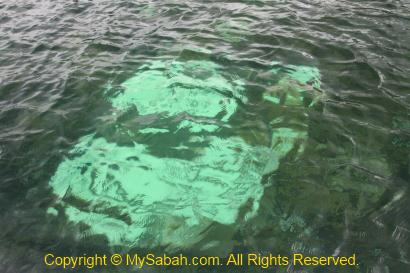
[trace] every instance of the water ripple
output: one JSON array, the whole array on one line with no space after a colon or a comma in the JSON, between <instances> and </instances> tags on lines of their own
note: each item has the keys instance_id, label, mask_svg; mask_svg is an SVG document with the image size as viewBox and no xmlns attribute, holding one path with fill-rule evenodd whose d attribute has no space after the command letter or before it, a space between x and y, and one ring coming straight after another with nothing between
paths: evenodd
<instances>
[{"instance_id":1,"label":"water ripple","mask_svg":"<svg viewBox=\"0 0 410 273\"><path fill-rule=\"evenodd\" d=\"M2 272L26 272L33 264L31 272L40 272L40 249L72 249L73 253L87 248L80 240L86 241L96 249L106 249L106 240L66 220L61 208L51 215L45 212L57 202L49 186L50 179L63 159L67 157L80 138L90 134L111 135L111 139L126 145L129 141L123 134L112 134L118 124L131 131L137 126L165 125L186 121L203 123L205 128L220 127L221 134L235 130L251 145L269 145L274 127L269 119L279 111L260 102L265 92L275 92L271 69L287 69L290 74L293 66L317 67L320 72L321 86L313 88L311 82L302 86L322 93L321 100L308 115L302 117L292 108L286 109L287 121L290 128L300 128L301 121L308 120L308 141L304 148L294 148L282 161L279 170L262 178L265 189L258 214L250 223L235 223L242 228L236 231L213 225L211 229L232 233L233 243L238 249L268 251L274 249L318 254L358 252L361 256L361 271L366 272L407 272L410 264L409 233L410 228L408 182L410 178L410 93L410 5L407 0L387 1L314 0L270 1L233 0L227 1L111 1L105 0L83 1L0 1L0 220L6 224L0 236L0 255ZM240 109L229 124L222 125L211 118L191 117L185 113L178 113L173 119L161 120L159 113L140 117L135 109L117 114L104 94L111 83L112 92L122 93L121 84L134 76L136 69L152 62L169 60L210 62L220 65L233 82L241 80L247 100L233 96L229 97ZM159 145L156 135L162 132L153 130L141 136L141 140L152 145ZM168 225L177 229L180 219L171 219ZM220 250L223 240L216 239L212 246ZM130 221L124 214L115 216L126 224ZM78 207L85 206L80 200L70 200ZM220 111L227 113L230 105L222 105ZM249 212L248 203L239 214ZM137 209L140 205L137 198L132 206ZM147 217L147 225L156 226ZM126 198L118 193L117 199Z\"/></svg>"}]
</instances>

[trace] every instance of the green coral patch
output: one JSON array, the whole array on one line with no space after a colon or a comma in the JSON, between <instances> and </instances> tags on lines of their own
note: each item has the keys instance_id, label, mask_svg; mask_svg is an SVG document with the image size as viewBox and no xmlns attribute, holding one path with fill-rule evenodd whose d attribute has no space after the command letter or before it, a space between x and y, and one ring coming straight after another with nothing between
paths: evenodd
<instances>
[{"instance_id":1,"label":"green coral patch","mask_svg":"<svg viewBox=\"0 0 410 273\"><path fill-rule=\"evenodd\" d=\"M140 244L148 233L159 232L160 227L149 224L153 219L173 216L174 219L184 219L186 229L199 230L203 228L203 221L214 221L224 224L231 224L235 222L240 207L248 199L259 200L263 192L263 188L259 181L266 171L266 163L277 164L277 159L270 149L262 147L250 147L240 138L225 139L214 137L209 138L208 148L200 151L193 161L174 158L159 158L151 155L144 145L135 143L133 147L122 147L93 136L86 136L73 148L72 159L66 159L59 167L51 182L54 192L60 196L70 196L90 202L87 210L70 206L66 211L71 221L88 223L95 234L103 232L113 244ZM103 212L115 206L122 215L127 215L129 222L121 221ZM163 244L162 238L152 238L150 244ZM255 213L258 202L255 206L250 213ZM162 228L167 229L168 222ZM89 209L95 211L90 214Z\"/></svg>"},{"instance_id":2,"label":"green coral patch","mask_svg":"<svg viewBox=\"0 0 410 273\"><path fill-rule=\"evenodd\" d=\"M307 139L307 125L298 130L287 127L285 120L275 122L275 128L270 131L272 138L272 145L249 144L230 122L242 104L247 103L245 84L236 78L228 76L219 65L209 61L179 61L163 62L157 61L139 68L135 75L121 84L122 92L110 95L110 90L105 92L115 111L114 115L134 109L126 126L117 120L113 130L105 130L106 134L94 134L82 137L59 167L49 183L55 194L61 198L60 202L65 208L65 214L71 222L87 224L90 234L101 234L106 236L111 245L122 245L143 247L168 246L175 248L187 248L200 241L211 223L230 225L237 222L240 214L249 220L256 214L264 191L261 177L278 169L280 159L285 157L295 146ZM294 76L304 83L315 77L304 68L300 70L292 68L293 72L283 74L284 81ZM112 135L125 128L126 145L117 142ZM294 95L289 90L282 88L282 92L288 92L290 103ZM307 108L301 106L302 117ZM296 98L296 103L302 102Z\"/></svg>"}]
</instances>

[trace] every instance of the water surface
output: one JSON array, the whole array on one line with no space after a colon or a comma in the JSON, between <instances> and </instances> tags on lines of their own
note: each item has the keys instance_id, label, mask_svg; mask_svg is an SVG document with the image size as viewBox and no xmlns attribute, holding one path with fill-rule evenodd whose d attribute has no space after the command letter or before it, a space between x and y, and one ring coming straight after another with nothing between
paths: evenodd
<instances>
[{"instance_id":1,"label":"water surface","mask_svg":"<svg viewBox=\"0 0 410 273\"><path fill-rule=\"evenodd\" d=\"M0 267L3 272L39 272L43 270L41 257L46 251L68 255L111 251L114 245L103 232L91 231L82 223L69 216L68 203L87 212L96 209L77 200L64 198L53 184L53 179L84 138L92 136L106 146L130 147L135 142L150 147L149 154L157 159L169 158L187 161L200 158L199 163L208 167L212 177L223 179L212 159L204 159L212 147L229 147L219 153L244 160L244 166L236 171L249 174L251 168L255 175L244 179L248 196L237 200L232 219L214 213L226 209L200 210L207 231L202 240L179 241L172 249L183 248L186 253L267 252L285 253L300 252L313 255L349 255L356 252L361 264L355 269L339 268L329 272L406 272L410 269L409 244L410 225L408 183L410 179L410 79L410 3L405 1L163 1L26 1L0 1L0 215L2 223L0 237ZM171 67L181 63L185 71L181 74L198 82L203 80L201 97L212 105L222 102L215 111L188 98L189 106L178 106L164 93L164 103L146 108L137 103L135 108L123 110L120 98L130 81L145 71L157 70L169 77L173 76ZM320 81L290 82L309 92L321 92L320 99L310 107L310 101L278 109L265 96L280 91L292 92L292 88L281 83L301 67L318 69ZM269 165L274 144L280 134L277 128L288 128L303 140L302 144L286 134L290 149L279 154L277 166ZM146 251L153 247L160 252L170 246L165 241L147 240L137 245L115 244L117 249L135 248ZM126 224L131 218L115 210L103 213ZM185 227L186 221L172 216L167 227ZM240 151L230 147L222 139L256 155L250 160ZM185 70L188 65L196 62L210 64L211 68ZM152 130L144 137L135 132L136 128ZM188 91L187 79L176 82ZM303 272L293 268L282 268L283 272ZM166 64L164 68L151 68L153 63ZM187 152L175 151L182 142ZM211 85L209 78L218 80L218 86ZM169 114L164 116L158 115L163 107ZM203 142L192 136L210 138ZM241 164L234 160L232 171ZM308 272L325 272L311 267ZM181 122L185 129L177 131Z\"/></svg>"}]
</instances>

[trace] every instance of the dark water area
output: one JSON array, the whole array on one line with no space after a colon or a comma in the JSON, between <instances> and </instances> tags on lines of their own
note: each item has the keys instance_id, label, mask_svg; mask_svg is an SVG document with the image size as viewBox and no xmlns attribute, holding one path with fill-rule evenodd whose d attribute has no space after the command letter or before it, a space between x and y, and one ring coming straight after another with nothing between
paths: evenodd
<instances>
[{"instance_id":1,"label":"dark water area","mask_svg":"<svg viewBox=\"0 0 410 273\"><path fill-rule=\"evenodd\" d=\"M94 0L64 1L0 0L0 271L5 273L42 272L66 272L59 268L44 268L43 257L46 252L69 256L98 253L149 251L224 256L227 252L301 254L321 256L357 254L359 265L354 267L322 268L307 267L303 269L290 266L265 270L260 268L179 268L177 272L329 272L410 273L410 1L269 1L116 1ZM253 153L253 147L262 147L248 165L258 173L244 191L261 190L248 198L232 197L237 202L235 219L230 222L210 211L202 221L198 239L187 239L185 221L166 210L176 210L171 206L163 209L165 219L157 225L150 222L143 234L158 234L158 230L175 228L182 234L174 244L164 239L142 239L135 244L126 244L107 231L89 230L86 218L80 221L69 208L91 215L101 209L104 219L120 219L132 228L133 214L118 212L123 205L129 210L141 207L108 194L106 203L98 203L101 193L81 196L82 190L71 185L72 195L60 192L63 183L82 183L86 188L88 180L71 181L57 176L66 162L88 156L94 140L103 139L107 149L112 149L103 156L116 158L115 151L138 143L149 148L146 157L128 159L140 161L174 159L190 161L202 154L200 164L207 165L207 153L219 145L193 141L213 134L224 140L240 139L240 147ZM199 81L216 95L203 94L214 105L212 98L235 103L235 111L225 122L220 113L195 115L183 110L165 118L156 112L143 111L143 105L122 112L112 99L120 97L132 77L173 77L179 73L185 75L175 84L197 85L190 80ZM320 74L320 86L307 81L295 85L321 94L315 106L277 109L261 99L269 92L291 92L293 87L285 88L272 72L277 67L285 76L300 67L317 69ZM259 171L265 156L256 157L273 147L277 127L303 131L303 137L280 139L291 147L278 156L279 165L268 172ZM205 133L177 129L182 120L217 126L216 130L200 127ZM168 129L166 137L152 131L145 137L134 129L150 127ZM135 272L133 268L97 268L94 272ZM164 103L158 106L173 112L171 97L162 97ZM85 151L78 148L86 136L93 136ZM210 78L226 83L226 89L212 85ZM107 179L123 165L112 164ZM139 173L151 178L155 175L146 168ZM142 272L162 272L168 269L148 268ZM280 120L281 126L272 123L278 116L289 117ZM175 149L187 146L186 154ZM147 215L142 221L158 220ZM222 106L224 114L229 112L229 106ZM194 170L198 165L185 165ZM232 90L241 90L237 97ZM91 272L80 268L77 272Z\"/></svg>"}]
</instances>

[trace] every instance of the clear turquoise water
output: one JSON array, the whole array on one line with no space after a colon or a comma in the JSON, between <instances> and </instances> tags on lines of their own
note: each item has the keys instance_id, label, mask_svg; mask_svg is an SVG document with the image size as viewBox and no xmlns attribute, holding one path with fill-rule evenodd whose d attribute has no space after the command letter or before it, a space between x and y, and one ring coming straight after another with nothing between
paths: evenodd
<instances>
[{"instance_id":1,"label":"clear turquoise water","mask_svg":"<svg viewBox=\"0 0 410 273\"><path fill-rule=\"evenodd\" d=\"M358 255L360 266L353 268L307 268L303 271L293 268L274 269L278 272L408 272L410 265L408 237L410 229L408 183L410 179L409 37L410 4L405 1L325 1L246 1L218 2L84 1L74 2L24 1L13 3L2 1L0 5L0 186L0 268L2 272L43 272L42 256L46 252L74 255L85 253L149 251L223 256L231 252L291 253L298 252L314 255ZM229 271L233 268L182 268L202 272ZM258 269L242 268L244 272Z\"/></svg>"}]
</instances>

